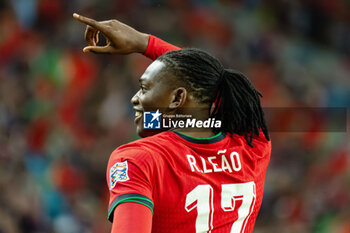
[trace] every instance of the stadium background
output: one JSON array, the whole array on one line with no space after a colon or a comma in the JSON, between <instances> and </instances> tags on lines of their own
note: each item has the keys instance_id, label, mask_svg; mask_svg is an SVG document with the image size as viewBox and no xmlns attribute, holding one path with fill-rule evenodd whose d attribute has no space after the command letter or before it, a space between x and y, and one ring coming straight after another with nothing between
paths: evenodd
<instances>
[{"instance_id":1,"label":"stadium background","mask_svg":"<svg viewBox=\"0 0 350 233\"><path fill-rule=\"evenodd\" d=\"M0 233L22 232L26 233L53 232L57 233L108 232L111 225L106 221L108 194L105 181L105 172L107 160L114 148L136 138L133 122L134 115L129 100L138 88L137 80L150 62L141 55L120 56L84 54L81 50L85 44L83 38L85 27L72 18L72 13L76 12L99 20L115 18L133 26L141 31L151 33L179 46L200 47L217 56L225 65L244 72L264 95L263 107L350 107L350 2L346 0L297 0L293 1L273 0L207 0L203 1L153 0L104 1L92 0L1 0L0 8ZM273 148L270 166L267 173L265 194L255 233L271 232L327 232L350 233L350 133L328 132L280 133L272 132ZM316 121L311 118L300 121Z\"/></svg>"}]
</instances>

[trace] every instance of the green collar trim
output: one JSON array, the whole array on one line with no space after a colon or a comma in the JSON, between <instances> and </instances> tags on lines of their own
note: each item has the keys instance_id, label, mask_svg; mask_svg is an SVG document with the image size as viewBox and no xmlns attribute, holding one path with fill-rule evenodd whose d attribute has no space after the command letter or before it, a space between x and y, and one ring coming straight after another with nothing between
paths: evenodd
<instances>
[{"instance_id":1,"label":"green collar trim","mask_svg":"<svg viewBox=\"0 0 350 233\"><path fill-rule=\"evenodd\" d=\"M225 138L226 134L221 132L213 136L206 138L200 138L191 136L178 132L173 131L174 133L183 139L192 143L203 144L209 144L213 143L218 142Z\"/></svg>"},{"instance_id":2,"label":"green collar trim","mask_svg":"<svg viewBox=\"0 0 350 233\"><path fill-rule=\"evenodd\" d=\"M209 140L217 137L221 135L223 133L221 132L220 132L217 134L213 136L206 138L200 138L187 135L183 133L177 132L175 133L180 134L186 137L187 137L197 140Z\"/></svg>"}]
</instances>

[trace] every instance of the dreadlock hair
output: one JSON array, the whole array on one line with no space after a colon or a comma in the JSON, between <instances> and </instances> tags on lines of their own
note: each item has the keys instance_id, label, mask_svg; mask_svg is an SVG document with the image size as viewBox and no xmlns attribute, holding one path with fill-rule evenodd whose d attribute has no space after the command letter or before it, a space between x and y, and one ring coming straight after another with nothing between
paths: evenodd
<instances>
[{"instance_id":1,"label":"dreadlock hair","mask_svg":"<svg viewBox=\"0 0 350 233\"><path fill-rule=\"evenodd\" d=\"M253 147L253 135L259 135L261 129L264 134L266 139L270 141L260 101L261 94L256 90L248 79L242 74L233 70L225 69L219 61L208 53L198 49L188 48L182 50L170 51L157 59L166 64L166 72L170 72L178 78L200 103L209 104L209 110L214 102L214 109L209 116L222 121L221 128L216 130L216 134L219 131L234 134L243 135L250 146Z\"/></svg>"}]
</instances>

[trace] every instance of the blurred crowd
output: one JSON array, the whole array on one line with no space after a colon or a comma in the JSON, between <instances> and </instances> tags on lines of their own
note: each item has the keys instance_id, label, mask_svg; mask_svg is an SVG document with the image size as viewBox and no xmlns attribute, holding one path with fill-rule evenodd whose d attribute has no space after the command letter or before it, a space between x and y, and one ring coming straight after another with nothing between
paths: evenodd
<instances>
[{"instance_id":1,"label":"blurred crowd","mask_svg":"<svg viewBox=\"0 0 350 233\"><path fill-rule=\"evenodd\" d=\"M109 232L111 226L107 219L108 190L105 179L105 171L109 155L116 147L137 138L133 124L134 114L129 100L138 89L138 79L151 61L139 54L127 56L83 54L85 26L72 19L72 13L76 12L100 20L115 18L132 26L141 31L153 34L181 47L199 47L218 57L225 66L242 71L248 76L264 96L263 107L350 107L350 2L345 0L182 0L113 0L1 0L0 8L0 233L96 233ZM272 155L266 178L264 199L254 232L259 233L319 232L350 233L350 134L347 128L342 132L271 132L272 144ZM318 120L310 118L300 120L313 121Z\"/></svg>"}]
</instances>

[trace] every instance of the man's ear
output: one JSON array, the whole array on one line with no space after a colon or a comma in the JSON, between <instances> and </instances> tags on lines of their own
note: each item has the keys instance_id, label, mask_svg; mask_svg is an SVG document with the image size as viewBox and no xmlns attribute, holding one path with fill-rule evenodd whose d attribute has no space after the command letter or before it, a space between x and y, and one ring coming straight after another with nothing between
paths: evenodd
<instances>
[{"instance_id":1,"label":"man's ear","mask_svg":"<svg viewBox=\"0 0 350 233\"><path fill-rule=\"evenodd\" d=\"M180 87L171 92L171 102L169 104L169 108L173 110L182 107L184 105L187 99L187 94L188 94L187 90L183 87Z\"/></svg>"}]
</instances>

